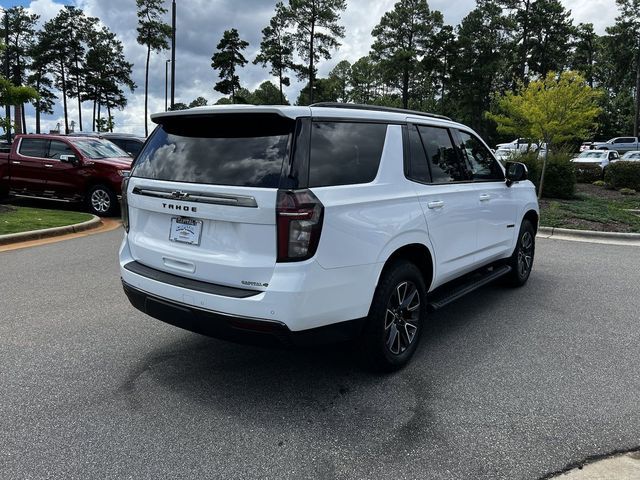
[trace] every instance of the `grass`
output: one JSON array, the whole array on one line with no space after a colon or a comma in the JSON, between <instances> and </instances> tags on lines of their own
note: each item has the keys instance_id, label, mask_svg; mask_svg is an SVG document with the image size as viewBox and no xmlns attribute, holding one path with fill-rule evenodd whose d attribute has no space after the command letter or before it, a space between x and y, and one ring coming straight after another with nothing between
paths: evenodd
<instances>
[{"instance_id":1,"label":"grass","mask_svg":"<svg viewBox=\"0 0 640 480\"><path fill-rule=\"evenodd\" d=\"M0 205L0 235L69 225L86 221L92 218L90 214L70 211L64 211L23 207L17 207L5 205Z\"/></svg>"},{"instance_id":2,"label":"grass","mask_svg":"<svg viewBox=\"0 0 640 480\"><path fill-rule=\"evenodd\" d=\"M624 196L618 192L612 191L598 186L578 184L576 199L562 200L544 199L540 202L541 212L540 222L541 226L601 231L624 232L640 233L640 193L633 196ZM639 210L635 213L628 210Z\"/></svg>"}]
</instances>

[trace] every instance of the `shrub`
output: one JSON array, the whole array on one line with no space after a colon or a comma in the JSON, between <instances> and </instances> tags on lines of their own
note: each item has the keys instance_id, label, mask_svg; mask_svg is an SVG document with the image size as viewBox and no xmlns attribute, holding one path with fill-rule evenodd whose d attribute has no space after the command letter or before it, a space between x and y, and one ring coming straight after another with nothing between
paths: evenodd
<instances>
[{"instance_id":1,"label":"shrub","mask_svg":"<svg viewBox=\"0 0 640 480\"><path fill-rule=\"evenodd\" d=\"M576 172L576 179L578 183L591 183L595 181L601 180L603 177L603 172L602 168L598 165L592 164L574 164Z\"/></svg>"},{"instance_id":2,"label":"shrub","mask_svg":"<svg viewBox=\"0 0 640 480\"><path fill-rule=\"evenodd\" d=\"M618 191L623 195L634 195L637 193L636 190L628 188L622 188Z\"/></svg>"},{"instance_id":3,"label":"shrub","mask_svg":"<svg viewBox=\"0 0 640 480\"><path fill-rule=\"evenodd\" d=\"M602 180L597 180L591 183L595 186L601 187L605 187L607 184Z\"/></svg>"},{"instance_id":4,"label":"shrub","mask_svg":"<svg viewBox=\"0 0 640 480\"><path fill-rule=\"evenodd\" d=\"M618 161L608 165L605 170L605 180L611 187L616 189L625 188L633 189L637 191L640 190L640 162L636 161Z\"/></svg>"},{"instance_id":5,"label":"shrub","mask_svg":"<svg viewBox=\"0 0 640 480\"><path fill-rule=\"evenodd\" d=\"M570 199L575 195L576 174L574 166L570 161L571 155L564 152L553 152L548 155L547 165L543 189L543 197L550 198ZM520 156L519 161L527 165L530 180L534 183L537 192L539 186L539 182L542 171L543 159L538 157L534 152Z\"/></svg>"}]
</instances>

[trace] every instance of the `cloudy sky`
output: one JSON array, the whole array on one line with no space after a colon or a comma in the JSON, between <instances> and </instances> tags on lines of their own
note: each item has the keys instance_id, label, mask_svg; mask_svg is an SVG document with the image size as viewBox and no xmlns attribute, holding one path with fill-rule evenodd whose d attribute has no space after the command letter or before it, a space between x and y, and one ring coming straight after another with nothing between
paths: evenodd
<instances>
[{"instance_id":1,"label":"cloudy sky","mask_svg":"<svg viewBox=\"0 0 640 480\"><path fill-rule=\"evenodd\" d=\"M210 66L212 54L225 29L237 28L241 37L250 43L244 55L251 62L257 53L261 37L261 31L272 16L276 0L176 0L178 10L177 21L176 101L187 103L202 95L212 103L221 95L212 88L218 77ZM0 5L4 8L21 5L40 15L42 22L52 18L64 4L75 5L90 15L97 17L116 34L124 44L127 59L134 64L133 77L138 87L134 93L129 95L129 103L124 111L115 113L116 131L144 133L144 64L146 49L136 43L137 18L134 0L0 0ZM330 61L322 62L319 67L319 76L325 76L338 61L346 59L352 62L367 54L372 41L370 32L387 10L391 9L397 0L347 0L347 9L342 15L341 22L346 28L346 35L341 46ZM614 0L562 0L563 4L572 11L574 22L592 22L598 33L604 33L605 27L613 23L617 12ZM150 67L149 112L164 110L165 60L171 57L169 51L152 55ZM430 8L442 11L446 23L456 25L475 5L475 0L429 0ZM271 80L267 70L249 63L240 73L241 85L254 90L263 80ZM61 108L57 105L55 115L43 117L43 129L48 130L63 120ZM302 85L294 82L286 92L287 97L294 102ZM27 109L27 127L30 132L35 129L33 111ZM70 120L77 119L77 102L71 101L69 110ZM91 119L91 106L88 101L83 108L83 119ZM167 10L171 9L171 0L165 0ZM91 129L85 120L84 130Z\"/></svg>"}]
</instances>

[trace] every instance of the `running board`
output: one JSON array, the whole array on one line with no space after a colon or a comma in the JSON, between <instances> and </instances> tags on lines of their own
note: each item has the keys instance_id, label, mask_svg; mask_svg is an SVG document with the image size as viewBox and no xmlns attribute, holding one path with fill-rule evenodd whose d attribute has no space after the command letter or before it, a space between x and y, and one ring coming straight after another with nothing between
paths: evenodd
<instances>
[{"instance_id":1,"label":"running board","mask_svg":"<svg viewBox=\"0 0 640 480\"><path fill-rule=\"evenodd\" d=\"M450 289L445 288L443 292L438 292L438 288L434 293L434 298L428 302L428 307L431 311L440 309L452 302L477 289L509 273L513 269L507 265L494 267L481 274L476 274L469 280Z\"/></svg>"}]
</instances>

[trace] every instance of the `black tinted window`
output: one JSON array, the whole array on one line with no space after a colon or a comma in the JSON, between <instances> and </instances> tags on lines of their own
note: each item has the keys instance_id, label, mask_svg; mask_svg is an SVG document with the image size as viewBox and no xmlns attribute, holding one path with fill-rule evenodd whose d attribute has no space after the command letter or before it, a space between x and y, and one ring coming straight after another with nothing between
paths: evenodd
<instances>
[{"instance_id":1,"label":"black tinted window","mask_svg":"<svg viewBox=\"0 0 640 480\"><path fill-rule=\"evenodd\" d=\"M142 147L143 143L138 141L128 140L127 141L124 150L128 153L129 153L134 157L136 157L140 151Z\"/></svg>"},{"instance_id":2,"label":"black tinted window","mask_svg":"<svg viewBox=\"0 0 640 480\"><path fill-rule=\"evenodd\" d=\"M446 128L419 126L418 129L422 139L431 168L432 182L437 183L441 183L470 180L470 178L466 167L458 155L454 147L449 133Z\"/></svg>"},{"instance_id":3,"label":"black tinted window","mask_svg":"<svg viewBox=\"0 0 640 480\"><path fill-rule=\"evenodd\" d=\"M169 119L153 133L149 142L136 159L133 176L173 181L225 185L278 188L283 162L288 153L288 147L294 121L275 115L257 115L237 114L231 115L180 117Z\"/></svg>"},{"instance_id":4,"label":"black tinted window","mask_svg":"<svg viewBox=\"0 0 640 480\"><path fill-rule=\"evenodd\" d=\"M472 178L475 180L504 180L504 175L500 167L489 150L485 146L481 141L474 136L468 133L459 131L461 143L460 147L463 153L466 157L471 169Z\"/></svg>"},{"instance_id":5,"label":"black tinted window","mask_svg":"<svg viewBox=\"0 0 640 480\"><path fill-rule=\"evenodd\" d=\"M385 140L387 125L383 124L374 124L343 122L314 122L312 128L309 179L310 187L366 183L373 181L377 173Z\"/></svg>"},{"instance_id":6,"label":"black tinted window","mask_svg":"<svg viewBox=\"0 0 640 480\"><path fill-rule=\"evenodd\" d=\"M48 158L53 159L60 159L60 155L75 155L75 153L70 146L65 143L61 141L52 140L50 144L48 154Z\"/></svg>"},{"instance_id":7,"label":"black tinted window","mask_svg":"<svg viewBox=\"0 0 640 480\"><path fill-rule=\"evenodd\" d=\"M21 155L33 157L45 158L46 156L47 148L49 140L43 139L35 139L23 138L20 143L19 152Z\"/></svg>"},{"instance_id":8,"label":"black tinted window","mask_svg":"<svg viewBox=\"0 0 640 480\"><path fill-rule=\"evenodd\" d=\"M421 182L425 182L427 183L431 181L426 155L417 128L412 125L409 128L409 139L410 161L408 176L408 178Z\"/></svg>"}]
</instances>

